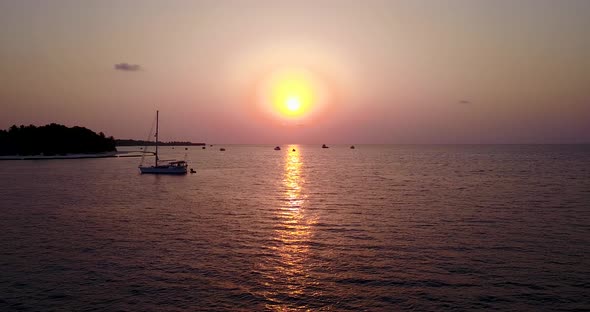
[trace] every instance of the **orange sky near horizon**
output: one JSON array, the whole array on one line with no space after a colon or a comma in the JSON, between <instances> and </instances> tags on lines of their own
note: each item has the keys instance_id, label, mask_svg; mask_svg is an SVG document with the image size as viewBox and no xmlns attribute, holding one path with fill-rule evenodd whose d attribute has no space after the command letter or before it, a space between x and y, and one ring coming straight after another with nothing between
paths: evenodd
<instances>
[{"instance_id":1,"label":"orange sky near horizon","mask_svg":"<svg viewBox=\"0 0 590 312\"><path fill-rule=\"evenodd\" d=\"M320 2L246 1L53 1L8 1L0 3L0 128L6 129L13 124L44 124L52 122L83 126L120 138L146 139L157 108L161 115L162 140L226 143L582 143L590 142L590 17L590 1L577 0L562 2L543 0L499 1L324 1ZM299 109L287 110L288 102Z\"/></svg>"}]
</instances>

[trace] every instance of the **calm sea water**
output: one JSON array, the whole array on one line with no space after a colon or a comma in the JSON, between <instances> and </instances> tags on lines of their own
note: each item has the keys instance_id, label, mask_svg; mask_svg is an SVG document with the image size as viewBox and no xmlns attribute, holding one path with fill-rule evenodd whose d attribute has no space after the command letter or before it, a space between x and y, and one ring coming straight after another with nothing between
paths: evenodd
<instances>
[{"instance_id":1,"label":"calm sea water","mask_svg":"<svg viewBox=\"0 0 590 312\"><path fill-rule=\"evenodd\" d=\"M198 174L179 176L139 175L137 158L0 162L0 310L47 311L57 310L210 311L387 311L405 310L428 311L489 309L530 311L549 310L569 311L590 309L590 146L381 146L359 145L354 151L343 145L321 150L320 146L292 145L275 152L272 146L230 146L222 153L218 147L163 148L163 155L184 159L184 153Z\"/></svg>"}]
</instances>

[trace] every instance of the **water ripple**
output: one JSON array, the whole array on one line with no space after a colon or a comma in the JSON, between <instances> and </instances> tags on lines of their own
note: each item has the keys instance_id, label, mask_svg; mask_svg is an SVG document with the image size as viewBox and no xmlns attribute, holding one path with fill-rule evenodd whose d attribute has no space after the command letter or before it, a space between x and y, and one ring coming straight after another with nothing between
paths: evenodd
<instances>
[{"instance_id":1,"label":"water ripple","mask_svg":"<svg viewBox=\"0 0 590 312\"><path fill-rule=\"evenodd\" d=\"M190 150L189 160L198 170L198 174L181 177L139 176L134 159L94 159L63 161L0 162L0 267L0 311L120 310L163 311L368 311L522 310L581 311L590 307L588 296L590 273L590 213L586 203L590 202L590 149L586 146L358 146L354 151L345 146L334 146L328 150L315 146L296 145L278 152L267 146L232 146L224 155L211 150ZM173 154L179 151L163 148L164 153Z\"/></svg>"}]
</instances>

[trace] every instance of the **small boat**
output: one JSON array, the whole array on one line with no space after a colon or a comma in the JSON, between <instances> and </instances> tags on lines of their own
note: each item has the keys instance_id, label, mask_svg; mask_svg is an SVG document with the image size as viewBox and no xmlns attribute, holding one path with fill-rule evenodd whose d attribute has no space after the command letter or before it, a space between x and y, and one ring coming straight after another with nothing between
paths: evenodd
<instances>
[{"instance_id":1,"label":"small boat","mask_svg":"<svg viewBox=\"0 0 590 312\"><path fill-rule=\"evenodd\" d=\"M185 148L185 150L188 150L188 148Z\"/></svg>"},{"instance_id":2,"label":"small boat","mask_svg":"<svg viewBox=\"0 0 590 312\"><path fill-rule=\"evenodd\" d=\"M280 150L282 149L278 146L277 146L273 149L276 150Z\"/></svg>"},{"instance_id":3,"label":"small boat","mask_svg":"<svg viewBox=\"0 0 590 312\"><path fill-rule=\"evenodd\" d=\"M293 148L292 151L293 152L295 152L297 150Z\"/></svg>"},{"instance_id":4,"label":"small boat","mask_svg":"<svg viewBox=\"0 0 590 312\"><path fill-rule=\"evenodd\" d=\"M324 145L323 143L322 148L330 148L325 144Z\"/></svg>"},{"instance_id":5,"label":"small boat","mask_svg":"<svg viewBox=\"0 0 590 312\"><path fill-rule=\"evenodd\" d=\"M349 149L355 149L355 146L353 145L349 147L351 148Z\"/></svg>"},{"instance_id":6,"label":"small boat","mask_svg":"<svg viewBox=\"0 0 590 312\"><path fill-rule=\"evenodd\" d=\"M227 149L223 148L218 149L221 151L225 151Z\"/></svg>"},{"instance_id":7,"label":"small boat","mask_svg":"<svg viewBox=\"0 0 590 312\"><path fill-rule=\"evenodd\" d=\"M190 168L190 173L193 174L197 172L192 168Z\"/></svg>"},{"instance_id":8,"label":"small boat","mask_svg":"<svg viewBox=\"0 0 590 312\"><path fill-rule=\"evenodd\" d=\"M203 145L202 149L206 149L205 145L204 147Z\"/></svg>"},{"instance_id":9,"label":"small boat","mask_svg":"<svg viewBox=\"0 0 590 312\"><path fill-rule=\"evenodd\" d=\"M164 165L158 165L147 167L139 167L142 174L187 174L187 165L186 161L174 161Z\"/></svg>"},{"instance_id":10,"label":"small boat","mask_svg":"<svg viewBox=\"0 0 590 312\"><path fill-rule=\"evenodd\" d=\"M142 158L142 162L139 166L140 172L143 174L187 174L187 161L172 161L165 164L160 164L158 154L158 133L159 129L158 125L159 119L159 111L157 111L156 118L156 131L155 136L156 140L155 145L155 164L152 166L143 166L143 156Z\"/></svg>"}]
</instances>

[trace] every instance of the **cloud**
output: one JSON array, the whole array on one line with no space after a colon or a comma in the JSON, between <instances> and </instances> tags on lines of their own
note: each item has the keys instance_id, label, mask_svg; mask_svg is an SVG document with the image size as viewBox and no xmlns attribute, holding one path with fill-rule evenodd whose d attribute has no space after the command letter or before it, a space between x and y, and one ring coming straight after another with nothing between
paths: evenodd
<instances>
[{"instance_id":1,"label":"cloud","mask_svg":"<svg viewBox=\"0 0 590 312\"><path fill-rule=\"evenodd\" d=\"M114 65L114 69L116 70L127 71L137 71L141 70L141 66L137 64L119 63Z\"/></svg>"}]
</instances>

